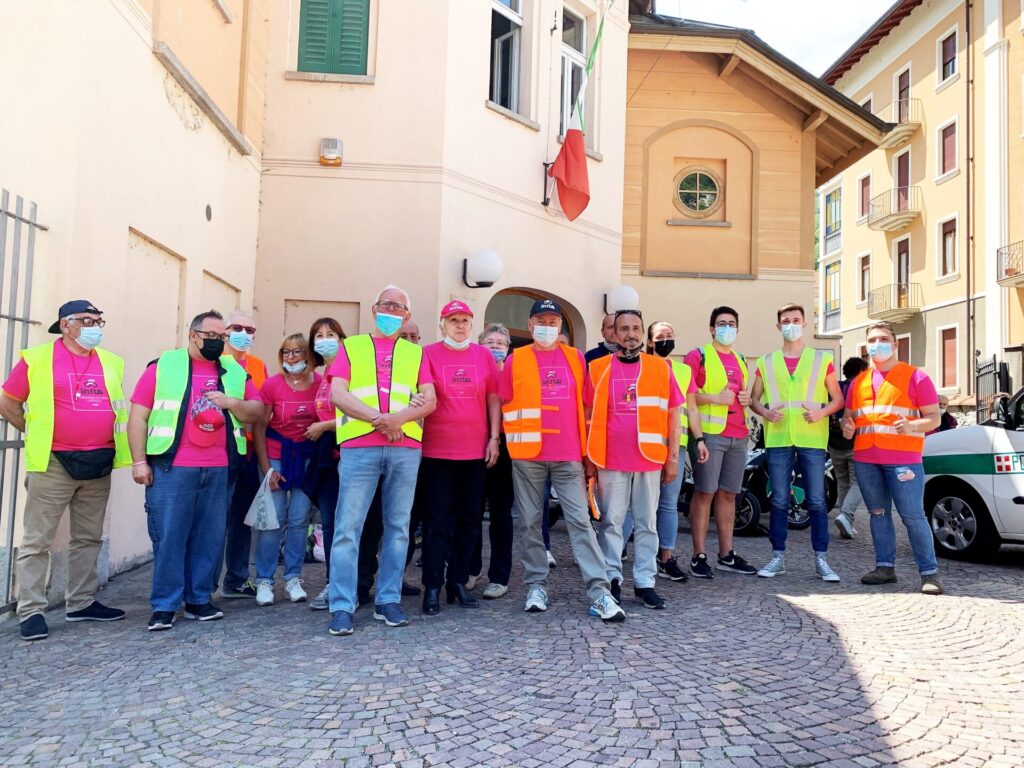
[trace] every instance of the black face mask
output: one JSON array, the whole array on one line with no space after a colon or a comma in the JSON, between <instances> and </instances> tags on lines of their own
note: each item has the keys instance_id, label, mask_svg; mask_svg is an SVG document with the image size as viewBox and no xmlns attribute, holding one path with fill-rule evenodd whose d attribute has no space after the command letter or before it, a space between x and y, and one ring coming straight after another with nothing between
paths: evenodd
<instances>
[{"instance_id":1,"label":"black face mask","mask_svg":"<svg viewBox=\"0 0 1024 768\"><path fill-rule=\"evenodd\" d=\"M223 339L213 339L203 338L200 349L200 353L204 359L212 362L218 360L223 354L225 343Z\"/></svg>"},{"instance_id":2,"label":"black face mask","mask_svg":"<svg viewBox=\"0 0 1024 768\"><path fill-rule=\"evenodd\" d=\"M667 357L671 354L675 347L675 342L671 338L666 340L659 340L654 342L654 350L657 355L661 357Z\"/></svg>"},{"instance_id":3,"label":"black face mask","mask_svg":"<svg viewBox=\"0 0 1024 768\"><path fill-rule=\"evenodd\" d=\"M632 349L628 349L620 344L618 347L618 356L621 361L628 362L634 362L638 360L642 350L642 345L639 345Z\"/></svg>"}]
</instances>

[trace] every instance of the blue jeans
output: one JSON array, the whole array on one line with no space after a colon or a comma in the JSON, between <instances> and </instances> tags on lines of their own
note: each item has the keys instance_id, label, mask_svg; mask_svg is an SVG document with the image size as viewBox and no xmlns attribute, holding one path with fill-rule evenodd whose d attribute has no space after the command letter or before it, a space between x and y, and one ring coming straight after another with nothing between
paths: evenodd
<instances>
[{"instance_id":1,"label":"blue jeans","mask_svg":"<svg viewBox=\"0 0 1024 768\"><path fill-rule=\"evenodd\" d=\"M766 450L769 478L771 484L769 537L773 551L785 551L788 532L788 515L790 506L791 490L794 468L802 475L807 507L810 516L812 546L815 553L827 553L829 540L827 505L825 493L825 466L828 452L824 449L791 447L770 447Z\"/></svg>"},{"instance_id":2,"label":"blue jeans","mask_svg":"<svg viewBox=\"0 0 1024 768\"><path fill-rule=\"evenodd\" d=\"M656 525L659 543L659 549L674 550L676 544L679 522L678 501L683 480L683 471L681 466L673 483L660 485L660 492L656 516ZM623 538L624 546L633 533L634 523L631 508L627 513L623 526Z\"/></svg>"},{"instance_id":3,"label":"blue jeans","mask_svg":"<svg viewBox=\"0 0 1024 768\"><path fill-rule=\"evenodd\" d=\"M256 576L258 580L273 580L282 538L284 539L284 581L301 576L305 556L311 503L308 497L301 489L301 483L289 478L293 483L291 489L273 491L273 497L280 529L255 531L255 556ZM280 460L271 459L271 468L280 472L282 465Z\"/></svg>"},{"instance_id":4,"label":"blue jeans","mask_svg":"<svg viewBox=\"0 0 1024 768\"><path fill-rule=\"evenodd\" d=\"M330 610L353 613L356 607L359 543L369 507L379 482L381 486L383 533L377 581L376 605L400 603L402 578L405 568L409 537L409 523L421 453L419 448L388 447L342 448L339 466L339 494L331 556L329 595Z\"/></svg>"},{"instance_id":5,"label":"blue jeans","mask_svg":"<svg viewBox=\"0 0 1024 768\"><path fill-rule=\"evenodd\" d=\"M932 532L924 513L923 500L925 476L922 463L902 465L877 464L855 461L855 469L858 483L869 514L876 566L895 567L896 547L895 529L891 511L893 502L907 530L910 544L920 574L924 577L938 572ZM913 478L900 480L898 476L913 473Z\"/></svg>"},{"instance_id":6,"label":"blue jeans","mask_svg":"<svg viewBox=\"0 0 1024 768\"><path fill-rule=\"evenodd\" d=\"M227 467L171 467L164 469L153 466L153 484L144 490L148 530L154 552L151 598L153 611L175 612L184 600L187 604L200 605L208 603L214 590L224 551L229 484Z\"/></svg>"}]
</instances>

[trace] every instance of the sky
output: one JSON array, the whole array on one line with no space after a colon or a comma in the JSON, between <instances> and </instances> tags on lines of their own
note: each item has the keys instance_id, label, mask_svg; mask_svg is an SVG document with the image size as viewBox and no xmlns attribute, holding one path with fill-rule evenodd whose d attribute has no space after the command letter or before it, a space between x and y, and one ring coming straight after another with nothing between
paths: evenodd
<instances>
[{"instance_id":1,"label":"sky","mask_svg":"<svg viewBox=\"0 0 1024 768\"><path fill-rule=\"evenodd\" d=\"M764 41L815 75L822 73L893 4L893 0L715 0L700 2L696 0L655 0L655 10L660 14L751 29Z\"/></svg>"}]
</instances>

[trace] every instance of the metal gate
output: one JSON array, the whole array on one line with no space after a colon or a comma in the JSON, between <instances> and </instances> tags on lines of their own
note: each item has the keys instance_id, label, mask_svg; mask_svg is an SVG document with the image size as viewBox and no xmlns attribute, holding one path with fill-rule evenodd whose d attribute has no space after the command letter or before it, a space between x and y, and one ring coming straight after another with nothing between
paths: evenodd
<instances>
[{"instance_id":1,"label":"metal gate","mask_svg":"<svg viewBox=\"0 0 1024 768\"><path fill-rule=\"evenodd\" d=\"M27 346L29 325L38 323L30 319L31 291L36 231L48 229L36 222L37 206L35 202L27 202L20 196L14 196L14 204L11 208L11 194L3 188L0 192L0 339L3 380L7 378L16 361L19 350ZM13 608L14 600L12 592L13 580L14 539L21 455L24 444L21 434L0 417L0 544L0 615Z\"/></svg>"},{"instance_id":2,"label":"metal gate","mask_svg":"<svg viewBox=\"0 0 1024 768\"><path fill-rule=\"evenodd\" d=\"M1010 385L1007 364L998 362L997 357L993 356L982 364L979 359L976 363L975 383L976 413L977 424L981 424L988 420L991 416L994 398L997 393L1007 393Z\"/></svg>"}]
</instances>

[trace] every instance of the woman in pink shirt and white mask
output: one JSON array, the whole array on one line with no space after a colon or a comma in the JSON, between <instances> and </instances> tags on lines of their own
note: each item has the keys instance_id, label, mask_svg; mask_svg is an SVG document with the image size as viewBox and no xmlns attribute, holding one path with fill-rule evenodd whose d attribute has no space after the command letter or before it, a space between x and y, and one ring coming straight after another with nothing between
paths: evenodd
<instances>
[{"instance_id":1,"label":"woman in pink shirt and white mask","mask_svg":"<svg viewBox=\"0 0 1024 768\"><path fill-rule=\"evenodd\" d=\"M469 564L479 533L478 523L485 492L486 470L498 459L500 427L500 401L498 397L498 369L491 350L471 342L473 312L464 302L450 301L442 310L440 326L444 340L424 347L424 356L430 367L437 394L437 407L424 421L420 482L425 484L423 496L426 500L423 549L424 614L431 615L440 612L440 588L445 585L449 604L456 601L464 607L477 608L478 602L465 587L469 574Z\"/></svg>"}]
</instances>

